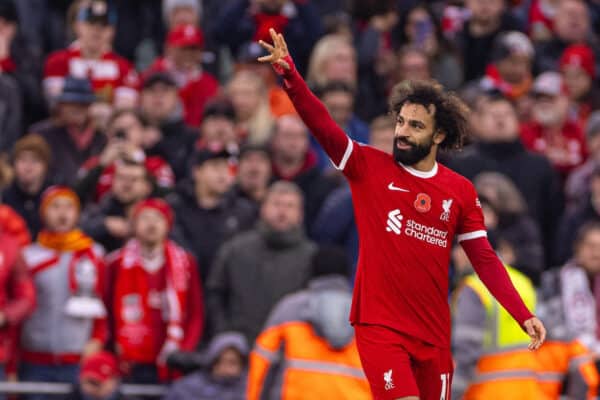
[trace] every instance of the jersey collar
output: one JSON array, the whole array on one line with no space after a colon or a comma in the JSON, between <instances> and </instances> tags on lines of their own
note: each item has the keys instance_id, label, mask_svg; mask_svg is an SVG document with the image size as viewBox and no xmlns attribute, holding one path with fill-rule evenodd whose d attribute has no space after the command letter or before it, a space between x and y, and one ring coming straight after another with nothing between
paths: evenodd
<instances>
[{"instance_id":1,"label":"jersey collar","mask_svg":"<svg viewBox=\"0 0 600 400\"><path fill-rule=\"evenodd\" d=\"M437 174L438 170L438 164L439 163L435 162L433 168L429 171L420 171L413 168L409 166L407 166L401 163L398 164L409 173L412 175L417 177L426 179L434 177Z\"/></svg>"}]
</instances>

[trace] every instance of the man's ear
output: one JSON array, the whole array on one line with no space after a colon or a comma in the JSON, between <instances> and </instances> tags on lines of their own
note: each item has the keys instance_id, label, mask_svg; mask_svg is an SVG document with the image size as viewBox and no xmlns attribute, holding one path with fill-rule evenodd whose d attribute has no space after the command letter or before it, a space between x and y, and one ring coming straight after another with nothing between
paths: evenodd
<instances>
[{"instance_id":1,"label":"man's ear","mask_svg":"<svg viewBox=\"0 0 600 400\"><path fill-rule=\"evenodd\" d=\"M446 137L446 133L445 132L440 130L436 130L434 133L433 138L433 142L438 145L439 145L444 141Z\"/></svg>"}]
</instances>

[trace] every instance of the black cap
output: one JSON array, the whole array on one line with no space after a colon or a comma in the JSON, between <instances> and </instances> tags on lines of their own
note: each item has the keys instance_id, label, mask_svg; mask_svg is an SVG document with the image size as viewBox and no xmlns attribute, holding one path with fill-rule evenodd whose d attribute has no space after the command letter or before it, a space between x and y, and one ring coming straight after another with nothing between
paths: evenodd
<instances>
[{"instance_id":1,"label":"black cap","mask_svg":"<svg viewBox=\"0 0 600 400\"><path fill-rule=\"evenodd\" d=\"M213 150L205 148L196 151L194 158L194 165L199 166L210 160L223 159L227 160L232 157L231 153L224 149L217 150Z\"/></svg>"},{"instance_id":2,"label":"black cap","mask_svg":"<svg viewBox=\"0 0 600 400\"><path fill-rule=\"evenodd\" d=\"M259 152L264 154L267 158L271 158L271 152L269 147L265 145L261 144L245 144L240 148L239 157L241 159L246 155L250 153L254 153Z\"/></svg>"},{"instance_id":3,"label":"black cap","mask_svg":"<svg viewBox=\"0 0 600 400\"><path fill-rule=\"evenodd\" d=\"M340 246L324 245L319 248L312 258L312 278L327 275L339 275L348 276L350 271L348 258L345 252Z\"/></svg>"},{"instance_id":4,"label":"black cap","mask_svg":"<svg viewBox=\"0 0 600 400\"><path fill-rule=\"evenodd\" d=\"M236 120L235 119L235 111L232 104L229 100L225 99L216 99L208 102L205 106L203 113L203 119L206 119L210 117L223 117L232 121Z\"/></svg>"},{"instance_id":5,"label":"black cap","mask_svg":"<svg viewBox=\"0 0 600 400\"><path fill-rule=\"evenodd\" d=\"M9 22L18 23L18 16L16 6L13 0L0 0L0 17Z\"/></svg>"},{"instance_id":6,"label":"black cap","mask_svg":"<svg viewBox=\"0 0 600 400\"><path fill-rule=\"evenodd\" d=\"M176 83L173 77L169 74L161 71L156 71L158 72L153 72L144 77L142 84L142 89L145 89L154 85L157 83L162 83L170 86L177 87Z\"/></svg>"},{"instance_id":7,"label":"black cap","mask_svg":"<svg viewBox=\"0 0 600 400\"><path fill-rule=\"evenodd\" d=\"M97 99L93 91L91 83L88 79L76 78L71 76L67 76L64 81L64 85L61 94L56 99L57 102L62 103L71 103L88 104L93 103Z\"/></svg>"},{"instance_id":8,"label":"black cap","mask_svg":"<svg viewBox=\"0 0 600 400\"><path fill-rule=\"evenodd\" d=\"M78 20L93 23L97 23L105 25L115 25L116 21L116 16L114 12L109 7L106 1L102 0L92 0L90 4L81 8L77 17Z\"/></svg>"}]
</instances>

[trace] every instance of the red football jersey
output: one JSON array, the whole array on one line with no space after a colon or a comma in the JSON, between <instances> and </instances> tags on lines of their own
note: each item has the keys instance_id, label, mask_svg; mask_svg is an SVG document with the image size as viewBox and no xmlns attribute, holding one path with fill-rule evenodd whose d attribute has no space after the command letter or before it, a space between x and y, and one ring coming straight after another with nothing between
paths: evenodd
<instances>
[{"instance_id":1,"label":"red football jersey","mask_svg":"<svg viewBox=\"0 0 600 400\"><path fill-rule=\"evenodd\" d=\"M405 332L440 347L449 347L451 321L448 303L449 267L451 248L456 234L459 241L487 236L482 211L473 185L465 178L437 163L429 174L400 165L387 153L349 141L341 167L351 185L356 222L360 237L359 256L351 318L352 323L380 324Z\"/></svg>"}]
</instances>

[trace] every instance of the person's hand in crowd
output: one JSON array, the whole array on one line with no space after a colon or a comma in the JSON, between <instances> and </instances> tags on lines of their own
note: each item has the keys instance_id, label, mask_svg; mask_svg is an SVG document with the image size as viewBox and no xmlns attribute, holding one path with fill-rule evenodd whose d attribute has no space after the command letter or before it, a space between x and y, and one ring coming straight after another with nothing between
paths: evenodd
<instances>
[{"instance_id":1,"label":"person's hand in crowd","mask_svg":"<svg viewBox=\"0 0 600 400\"><path fill-rule=\"evenodd\" d=\"M375 29L380 32L389 32L398 22L398 13L392 10L384 14L375 15L371 18L369 22L371 26Z\"/></svg>"},{"instance_id":2,"label":"person's hand in crowd","mask_svg":"<svg viewBox=\"0 0 600 400\"><path fill-rule=\"evenodd\" d=\"M0 20L0 59L4 59L10 55L10 47L13 40L16 35L17 28L15 23L9 22L4 20Z\"/></svg>"},{"instance_id":3,"label":"person's hand in crowd","mask_svg":"<svg viewBox=\"0 0 600 400\"><path fill-rule=\"evenodd\" d=\"M100 165L105 166L111 165L114 162L122 155L125 150L126 144L122 139L112 138L107 144L104 149L99 158Z\"/></svg>"},{"instance_id":4,"label":"person's hand in crowd","mask_svg":"<svg viewBox=\"0 0 600 400\"><path fill-rule=\"evenodd\" d=\"M282 34L276 33L274 29L271 28L269 31L273 42L273 46L260 39L259 44L271 54L265 56L259 57L258 60L260 62L269 62L287 70L291 70L291 67L287 61L285 61L285 57L289 57L289 52L285 41Z\"/></svg>"},{"instance_id":5,"label":"person's hand in crowd","mask_svg":"<svg viewBox=\"0 0 600 400\"><path fill-rule=\"evenodd\" d=\"M122 217L110 216L105 218L104 224L108 232L114 237L123 239L128 237L130 233L130 225L128 221Z\"/></svg>"},{"instance_id":6,"label":"person's hand in crowd","mask_svg":"<svg viewBox=\"0 0 600 400\"><path fill-rule=\"evenodd\" d=\"M99 352L103 349L103 343L96 339L90 339L84 347L82 354L82 360L83 360L90 356Z\"/></svg>"},{"instance_id":7,"label":"person's hand in crowd","mask_svg":"<svg viewBox=\"0 0 600 400\"><path fill-rule=\"evenodd\" d=\"M167 339L163 345L163 346L157 358L158 365L159 364L166 365L167 360L169 356L170 355L175 352L179 350L179 346L178 343L172 340Z\"/></svg>"}]
</instances>

